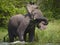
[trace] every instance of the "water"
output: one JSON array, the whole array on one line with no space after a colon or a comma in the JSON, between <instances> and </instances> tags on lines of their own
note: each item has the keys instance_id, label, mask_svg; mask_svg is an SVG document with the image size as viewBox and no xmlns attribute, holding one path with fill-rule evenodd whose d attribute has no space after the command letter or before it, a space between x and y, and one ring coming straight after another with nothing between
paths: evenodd
<instances>
[{"instance_id":1,"label":"water","mask_svg":"<svg viewBox=\"0 0 60 45\"><path fill-rule=\"evenodd\" d=\"M0 42L0 45L60 45L60 43L42 43L36 42L30 43L26 42L22 43L24 42L14 42L10 43L6 42Z\"/></svg>"}]
</instances>

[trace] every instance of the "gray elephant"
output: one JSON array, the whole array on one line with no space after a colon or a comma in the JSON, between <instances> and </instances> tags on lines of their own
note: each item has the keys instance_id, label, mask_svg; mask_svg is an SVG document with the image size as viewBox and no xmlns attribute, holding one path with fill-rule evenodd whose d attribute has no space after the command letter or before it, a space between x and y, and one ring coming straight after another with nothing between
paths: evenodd
<instances>
[{"instance_id":1,"label":"gray elephant","mask_svg":"<svg viewBox=\"0 0 60 45\"><path fill-rule=\"evenodd\" d=\"M43 16L42 12L38 9L37 10L37 6L33 4L28 4L27 7L28 13L25 15L19 14L11 17L8 24L8 29L9 41L12 42L14 41L14 38L18 36L19 40L22 41L26 41L26 36L28 32L29 35L29 42L30 42L34 41L35 31L35 27L38 27L40 29L45 29L48 23L48 20ZM35 7L34 8L34 6L35 6ZM30 11L30 9L31 9L31 10Z\"/></svg>"}]
</instances>

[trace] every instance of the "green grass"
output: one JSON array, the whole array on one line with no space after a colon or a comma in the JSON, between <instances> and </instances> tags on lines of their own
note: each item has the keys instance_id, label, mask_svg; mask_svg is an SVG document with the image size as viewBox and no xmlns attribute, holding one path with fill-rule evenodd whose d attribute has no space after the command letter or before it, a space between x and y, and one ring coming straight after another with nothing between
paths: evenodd
<instances>
[{"instance_id":1,"label":"green grass","mask_svg":"<svg viewBox=\"0 0 60 45\"><path fill-rule=\"evenodd\" d=\"M42 30L36 29L36 38L35 36L36 40L38 40L40 42L44 43L48 42L49 43L53 43L51 42L56 43L60 43L60 20L57 21L56 19L53 23L53 21L49 22L49 23L46 30Z\"/></svg>"},{"instance_id":2,"label":"green grass","mask_svg":"<svg viewBox=\"0 0 60 45\"><path fill-rule=\"evenodd\" d=\"M35 39L36 42L47 43L57 43L58 42L59 44L60 40L60 20L56 20L53 22L54 21L49 22L49 23L46 30L40 30L36 28L36 32ZM0 27L0 42L3 41L3 37L7 34L7 29L3 27Z\"/></svg>"},{"instance_id":3,"label":"green grass","mask_svg":"<svg viewBox=\"0 0 60 45\"><path fill-rule=\"evenodd\" d=\"M2 42L4 37L7 33L7 29L3 27L0 27L0 42Z\"/></svg>"}]
</instances>

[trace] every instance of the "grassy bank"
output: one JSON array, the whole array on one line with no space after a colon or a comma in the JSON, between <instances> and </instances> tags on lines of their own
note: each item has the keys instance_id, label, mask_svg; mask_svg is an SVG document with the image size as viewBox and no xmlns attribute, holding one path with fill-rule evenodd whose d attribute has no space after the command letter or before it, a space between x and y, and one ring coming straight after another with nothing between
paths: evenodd
<instances>
[{"instance_id":1,"label":"grassy bank","mask_svg":"<svg viewBox=\"0 0 60 45\"><path fill-rule=\"evenodd\" d=\"M36 33L35 40L39 42L45 43L46 42L51 42L55 43L60 42L60 20L57 21L56 19L53 23L53 21L49 22L49 23L46 30L40 30L36 28ZM3 37L7 34L7 29L3 27L0 27L0 41L3 41Z\"/></svg>"},{"instance_id":2,"label":"grassy bank","mask_svg":"<svg viewBox=\"0 0 60 45\"><path fill-rule=\"evenodd\" d=\"M3 27L0 27L0 42L2 42L4 37L7 33L7 29Z\"/></svg>"},{"instance_id":3,"label":"grassy bank","mask_svg":"<svg viewBox=\"0 0 60 45\"><path fill-rule=\"evenodd\" d=\"M60 20L57 21L56 19L53 23L53 21L49 22L49 23L46 30L39 31L41 30L37 29L36 30L36 39L40 42L44 42L53 43L51 42L56 43L60 43Z\"/></svg>"}]
</instances>

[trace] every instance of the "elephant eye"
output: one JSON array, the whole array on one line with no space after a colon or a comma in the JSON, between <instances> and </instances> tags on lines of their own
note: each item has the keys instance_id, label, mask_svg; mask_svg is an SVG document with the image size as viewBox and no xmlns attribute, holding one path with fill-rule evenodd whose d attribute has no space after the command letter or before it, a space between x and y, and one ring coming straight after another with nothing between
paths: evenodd
<instances>
[{"instance_id":1,"label":"elephant eye","mask_svg":"<svg viewBox=\"0 0 60 45\"><path fill-rule=\"evenodd\" d=\"M35 16L37 13L34 13Z\"/></svg>"}]
</instances>

